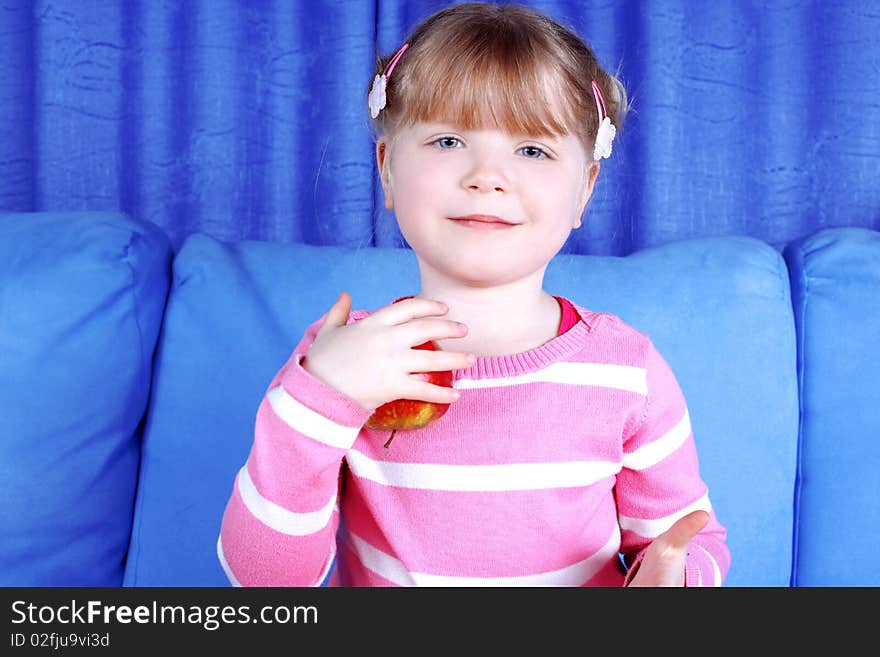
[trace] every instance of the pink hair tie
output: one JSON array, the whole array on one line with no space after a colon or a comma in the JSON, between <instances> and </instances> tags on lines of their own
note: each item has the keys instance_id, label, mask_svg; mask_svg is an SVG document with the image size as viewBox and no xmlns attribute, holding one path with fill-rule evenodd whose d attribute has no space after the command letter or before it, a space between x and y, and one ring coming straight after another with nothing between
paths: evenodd
<instances>
[{"instance_id":1,"label":"pink hair tie","mask_svg":"<svg viewBox=\"0 0 880 657\"><path fill-rule=\"evenodd\" d=\"M373 119L377 118L378 114L386 105L386 93L387 81L401 56L408 47L409 43L404 43L394 56L387 66L385 73L375 76L368 97L368 106Z\"/></svg>"},{"instance_id":2,"label":"pink hair tie","mask_svg":"<svg viewBox=\"0 0 880 657\"><path fill-rule=\"evenodd\" d=\"M597 132L594 145L594 152L593 156L596 161L610 156L612 151L612 144L616 134L616 129L607 113L603 97L599 86L595 80L592 80L592 87L597 108L599 126Z\"/></svg>"}]
</instances>

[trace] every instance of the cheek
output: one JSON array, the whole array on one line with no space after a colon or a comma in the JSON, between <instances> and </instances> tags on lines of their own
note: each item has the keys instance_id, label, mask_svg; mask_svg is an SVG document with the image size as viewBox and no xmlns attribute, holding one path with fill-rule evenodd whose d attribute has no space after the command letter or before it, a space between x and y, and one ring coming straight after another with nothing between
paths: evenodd
<instances>
[{"instance_id":1,"label":"cheek","mask_svg":"<svg viewBox=\"0 0 880 657\"><path fill-rule=\"evenodd\" d=\"M392 194L394 202L394 212L398 226L403 236L410 245L414 247L423 244L426 240L430 241L430 232L432 224L429 217L439 211L434 200L437 196L437 188L430 184L429 176L419 175L414 168L408 168L401 167L393 172L392 189Z\"/></svg>"},{"instance_id":2,"label":"cheek","mask_svg":"<svg viewBox=\"0 0 880 657\"><path fill-rule=\"evenodd\" d=\"M553 223L559 222L566 223L576 214L578 214L582 187L579 178L568 175L558 175L550 176L532 177L528 184L536 192L532 197L532 202L538 205L533 209L538 211Z\"/></svg>"},{"instance_id":3,"label":"cheek","mask_svg":"<svg viewBox=\"0 0 880 657\"><path fill-rule=\"evenodd\" d=\"M567 178L565 184L565 189L560 191L559 197L560 205L564 205L570 216L579 215L582 199L585 189L585 178L578 172L571 172Z\"/></svg>"},{"instance_id":4,"label":"cheek","mask_svg":"<svg viewBox=\"0 0 880 657\"><path fill-rule=\"evenodd\" d=\"M411 196L421 191L425 184L425 175L418 173L426 170L419 168L401 168L397 173L394 180L395 190Z\"/></svg>"},{"instance_id":5,"label":"cheek","mask_svg":"<svg viewBox=\"0 0 880 657\"><path fill-rule=\"evenodd\" d=\"M444 177L442 173L429 166L424 165L417 161L403 164L393 172L392 188L396 209L399 214L405 215L421 212L432 205L436 205L436 199L441 195L440 190L443 184Z\"/></svg>"}]
</instances>

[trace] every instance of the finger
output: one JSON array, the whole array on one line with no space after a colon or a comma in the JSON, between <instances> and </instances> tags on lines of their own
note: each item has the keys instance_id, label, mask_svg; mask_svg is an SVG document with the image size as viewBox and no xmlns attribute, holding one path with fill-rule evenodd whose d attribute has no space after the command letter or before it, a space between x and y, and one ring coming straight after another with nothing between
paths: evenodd
<instances>
[{"instance_id":1,"label":"finger","mask_svg":"<svg viewBox=\"0 0 880 657\"><path fill-rule=\"evenodd\" d=\"M684 549L693 538L705 527L709 520L709 514L703 510L697 510L686 515L675 522L663 535L664 543L670 547Z\"/></svg>"},{"instance_id":2,"label":"finger","mask_svg":"<svg viewBox=\"0 0 880 657\"><path fill-rule=\"evenodd\" d=\"M414 346L422 344L430 340L460 338L466 336L468 332L467 326L463 323L451 320L422 318L414 320L401 327L403 339L407 345Z\"/></svg>"},{"instance_id":3,"label":"finger","mask_svg":"<svg viewBox=\"0 0 880 657\"><path fill-rule=\"evenodd\" d=\"M417 318L447 314L449 308L440 301L416 298L411 298L387 305L374 312L370 317L381 321L388 326L405 323Z\"/></svg>"},{"instance_id":4,"label":"finger","mask_svg":"<svg viewBox=\"0 0 880 657\"><path fill-rule=\"evenodd\" d=\"M320 335L324 332L345 325L348 321L351 308L351 300L350 296L347 292L343 291L328 311L322 325L317 334Z\"/></svg>"},{"instance_id":5,"label":"finger","mask_svg":"<svg viewBox=\"0 0 880 657\"><path fill-rule=\"evenodd\" d=\"M413 350L407 361L407 367L410 372L440 372L470 368L476 361L474 354L466 352Z\"/></svg>"},{"instance_id":6,"label":"finger","mask_svg":"<svg viewBox=\"0 0 880 657\"><path fill-rule=\"evenodd\" d=\"M459 398L459 394L455 389L444 386L440 386L421 381L413 377L408 377L411 381L405 388L404 398L409 399L418 400L442 404L447 404L452 403Z\"/></svg>"}]
</instances>

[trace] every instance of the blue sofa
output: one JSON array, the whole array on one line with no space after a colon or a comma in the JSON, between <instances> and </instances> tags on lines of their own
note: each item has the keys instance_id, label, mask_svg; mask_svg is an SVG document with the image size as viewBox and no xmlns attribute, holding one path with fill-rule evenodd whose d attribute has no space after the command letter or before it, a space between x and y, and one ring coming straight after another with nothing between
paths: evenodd
<instances>
[{"instance_id":1,"label":"blue sofa","mask_svg":"<svg viewBox=\"0 0 880 657\"><path fill-rule=\"evenodd\" d=\"M116 213L0 214L0 586L228 586L215 554L220 520L236 472L248 454L256 409L268 383L312 321L321 316L342 290L350 291L355 308L376 308L418 289L417 265L410 250L248 242L223 243L202 234L191 235L175 254L160 228ZM699 238L645 250L624 258L560 255L548 267L546 288L593 309L613 312L650 335L672 366L687 398L703 473L720 520L728 527L732 563L727 586L859 586L880 584L880 439L880 232L848 228L823 230L788 245L782 253L749 237Z\"/></svg>"}]
</instances>

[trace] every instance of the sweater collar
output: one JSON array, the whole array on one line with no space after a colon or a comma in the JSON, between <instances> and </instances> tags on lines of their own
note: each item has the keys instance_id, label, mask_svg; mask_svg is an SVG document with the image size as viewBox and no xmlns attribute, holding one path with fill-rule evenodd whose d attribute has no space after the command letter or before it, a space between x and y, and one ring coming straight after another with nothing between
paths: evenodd
<instances>
[{"instance_id":1,"label":"sweater collar","mask_svg":"<svg viewBox=\"0 0 880 657\"><path fill-rule=\"evenodd\" d=\"M577 311L581 318L571 329L536 348L523 352L505 355L478 357L476 363L471 367L453 371L454 380L479 380L520 376L541 370L553 363L562 361L583 347L584 342L593 330L599 315L569 300ZM361 310L352 310L349 321L357 321L371 315L371 311ZM399 300L409 297L400 297Z\"/></svg>"}]
</instances>

